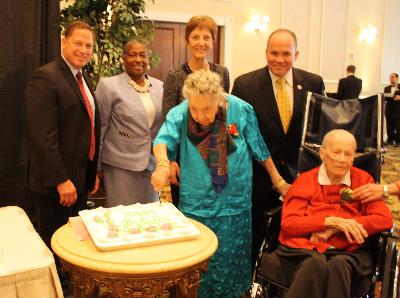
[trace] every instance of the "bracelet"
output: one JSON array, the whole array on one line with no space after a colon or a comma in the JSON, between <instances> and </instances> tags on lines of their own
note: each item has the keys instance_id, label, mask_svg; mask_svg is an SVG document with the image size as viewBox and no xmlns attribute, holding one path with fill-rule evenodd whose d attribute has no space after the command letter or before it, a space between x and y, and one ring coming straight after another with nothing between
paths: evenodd
<instances>
[{"instance_id":1,"label":"bracelet","mask_svg":"<svg viewBox=\"0 0 400 298\"><path fill-rule=\"evenodd\" d=\"M275 186L274 184L274 188L278 190L279 189L283 186L285 185L286 181L283 179L281 179Z\"/></svg>"},{"instance_id":2,"label":"bracelet","mask_svg":"<svg viewBox=\"0 0 400 298\"><path fill-rule=\"evenodd\" d=\"M165 167L170 168L170 161L168 160L159 160L157 164L157 166L161 167Z\"/></svg>"},{"instance_id":3,"label":"bracelet","mask_svg":"<svg viewBox=\"0 0 400 298\"><path fill-rule=\"evenodd\" d=\"M387 185L383 185L383 195L386 199L389 195L388 186Z\"/></svg>"}]
</instances>

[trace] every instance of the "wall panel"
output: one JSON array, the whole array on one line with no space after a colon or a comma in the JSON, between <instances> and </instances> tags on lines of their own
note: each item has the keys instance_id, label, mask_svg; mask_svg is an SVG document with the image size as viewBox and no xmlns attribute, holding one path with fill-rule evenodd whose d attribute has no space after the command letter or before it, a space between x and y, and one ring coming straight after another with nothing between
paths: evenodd
<instances>
[{"instance_id":1,"label":"wall panel","mask_svg":"<svg viewBox=\"0 0 400 298\"><path fill-rule=\"evenodd\" d=\"M309 61L309 56L306 54L309 52L310 44L309 46L310 34L310 13L311 9L310 4L310 0L305 0L301 1L295 0L283 0L282 3L282 11L281 26L289 29L296 33L298 41L298 49L300 53L296 63L296 67L308 69Z\"/></svg>"},{"instance_id":2,"label":"wall panel","mask_svg":"<svg viewBox=\"0 0 400 298\"><path fill-rule=\"evenodd\" d=\"M339 78L343 77L345 73L347 44L347 31L348 23L347 18L348 14L347 9L347 0L324 0L322 6L321 40L320 63L320 73L327 82L337 82Z\"/></svg>"},{"instance_id":3,"label":"wall panel","mask_svg":"<svg viewBox=\"0 0 400 298\"><path fill-rule=\"evenodd\" d=\"M386 2L384 23L383 42L382 66L381 75L380 79L382 84L388 82L389 75L393 72L400 73L400 6L400 0L387 0Z\"/></svg>"}]
</instances>

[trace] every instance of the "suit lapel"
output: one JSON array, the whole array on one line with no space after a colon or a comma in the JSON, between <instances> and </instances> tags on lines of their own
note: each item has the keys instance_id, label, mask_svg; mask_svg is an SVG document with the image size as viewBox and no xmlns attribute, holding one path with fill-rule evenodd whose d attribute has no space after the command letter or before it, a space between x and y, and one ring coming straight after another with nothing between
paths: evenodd
<instances>
[{"instance_id":1,"label":"suit lapel","mask_svg":"<svg viewBox=\"0 0 400 298\"><path fill-rule=\"evenodd\" d=\"M265 69L266 70L260 81L260 90L262 90L262 95L266 102L267 106L263 107L263 110L270 110L272 113L272 118L276 123L276 124L281 130L283 134L284 132L279 112L275 96L271 77L267 66ZM267 116L266 119L268 118Z\"/></svg>"},{"instance_id":2,"label":"suit lapel","mask_svg":"<svg viewBox=\"0 0 400 298\"><path fill-rule=\"evenodd\" d=\"M149 129L153 129L154 127L158 122L157 115L160 115L161 113L161 109L162 105L161 100L162 102L162 96L159 95L159 90L157 89L153 86L151 86L149 90L150 95L154 105L155 111L155 117L151 128ZM149 80L151 81L150 77Z\"/></svg>"},{"instance_id":3,"label":"suit lapel","mask_svg":"<svg viewBox=\"0 0 400 298\"><path fill-rule=\"evenodd\" d=\"M76 79L71 71L69 67L61 56L60 58L59 56L58 63L65 79L74 91L85 109L86 110L84 99L80 90L77 82ZM85 76L84 74L84 78L86 79Z\"/></svg>"},{"instance_id":4,"label":"suit lapel","mask_svg":"<svg viewBox=\"0 0 400 298\"><path fill-rule=\"evenodd\" d=\"M302 123L299 121L297 121L297 119L302 117L303 111L303 99L306 95L306 90L304 85L303 84L303 79L304 79L300 72L298 72L296 68L292 68L293 78L293 111L291 120L291 124L289 126L289 130L291 129L292 123Z\"/></svg>"},{"instance_id":5,"label":"suit lapel","mask_svg":"<svg viewBox=\"0 0 400 298\"><path fill-rule=\"evenodd\" d=\"M135 112L136 124L134 125L139 125L139 122L143 130L149 131L150 129L149 125L148 124L147 113L144 106L143 102L138 91L135 90L129 83L129 76L125 71L122 75L121 79L123 80L122 83L125 89L127 89L122 93L129 94L129 98L124 99L130 101L129 106L134 107ZM151 91L150 94L152 94ZM137 110L142 110L140 111Z\"/></svg>"}]
</instances>

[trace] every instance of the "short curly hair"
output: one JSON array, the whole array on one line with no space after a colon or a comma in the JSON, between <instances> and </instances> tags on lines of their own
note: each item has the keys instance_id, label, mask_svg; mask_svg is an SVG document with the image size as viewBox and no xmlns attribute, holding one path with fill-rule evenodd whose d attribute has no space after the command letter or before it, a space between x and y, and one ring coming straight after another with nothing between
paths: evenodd
<instances>
[{"instance_id":1,"label":"short curly hair","mask_svg":"<svg viewBox=\"0 0 400 298\"><path fill-rule=\"evenodd\" d=\"M186 79L182 91L183 96L188 99L193 95L208 95L213 99L218 101L218 106L223 106L226 101L226 94L221 84L221 80L220 76L216 73L212 72L208 70L201 69L192 73Z\"/></svg>"}]
</instances>

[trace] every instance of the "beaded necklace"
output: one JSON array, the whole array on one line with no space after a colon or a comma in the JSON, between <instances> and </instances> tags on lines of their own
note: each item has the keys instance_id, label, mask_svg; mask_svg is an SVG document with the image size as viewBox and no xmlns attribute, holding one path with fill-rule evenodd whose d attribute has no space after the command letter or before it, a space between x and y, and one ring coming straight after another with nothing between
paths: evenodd
<instances>
[{"instance_id":1,"label":"beaded necklace","mask_svg":"<svg viewBox=\"0 0 400 298\"><path fill-rule=\"evenodd\" d=\"M128 81L131 86L138 92L141 93L145 93L149 92L149 89L151 85L150 81L146 78L144 78L144 86L141 86L135 82L132 78L129 77Z\"/></svg>"}]
</instances>

